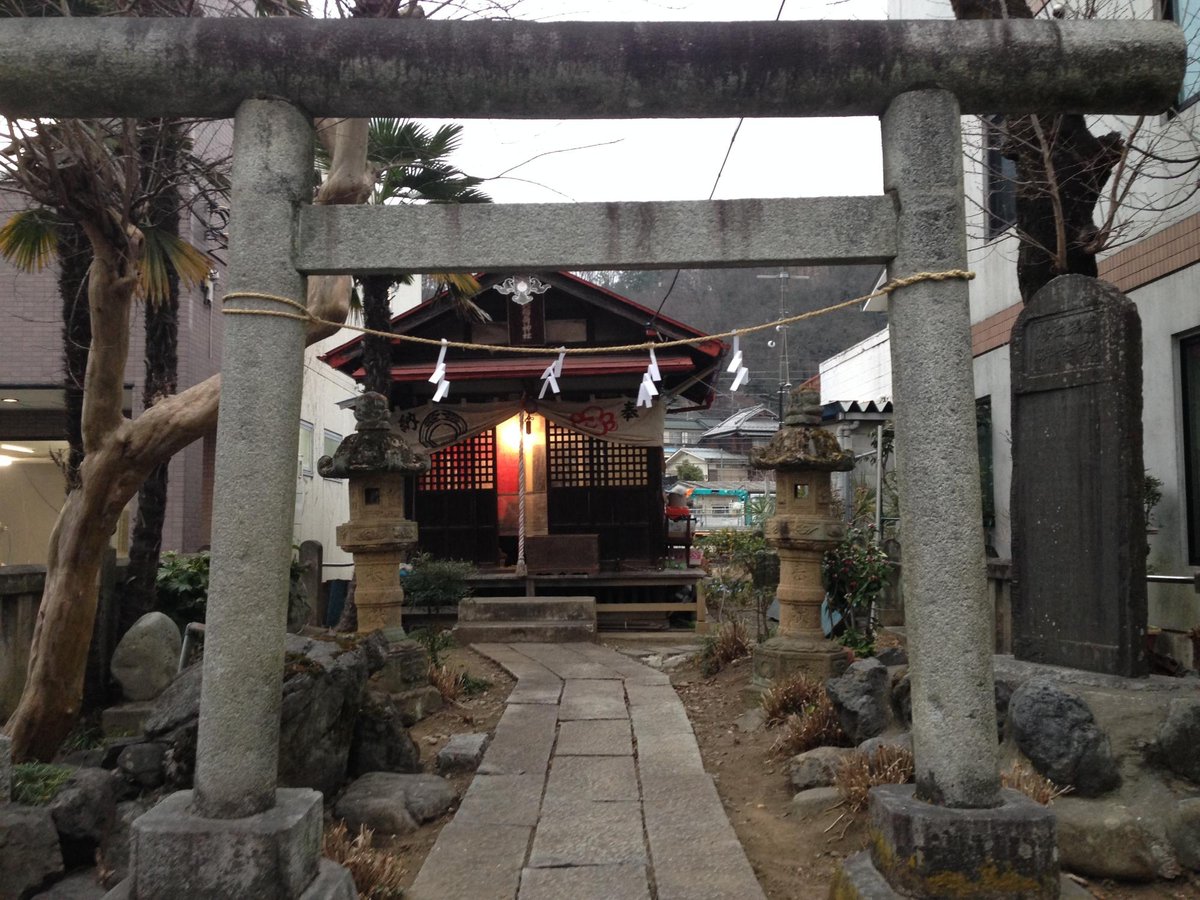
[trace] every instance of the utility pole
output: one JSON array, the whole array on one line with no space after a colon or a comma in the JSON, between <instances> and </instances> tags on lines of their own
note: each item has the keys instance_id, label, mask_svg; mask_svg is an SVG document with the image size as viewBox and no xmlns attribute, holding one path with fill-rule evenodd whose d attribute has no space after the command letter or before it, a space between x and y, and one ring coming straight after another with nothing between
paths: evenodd
<instances>
[{"instance_id":1,"label":"utility pole","mask_svg":"<svg viewBox=\"0 0 1200 900\"><path fill-rule=\"evenodd\" d=\"M792 386L790 379L790 364L788 346L788 326L780 323L775 329L778 335L777 341L769 341L767 346L775 346L778 342L778 378L777 399L779 423L783 422L784 398ZM782 319L790 315L785 306L785 287L788 280L794 278L806 280L811 277L807 275L791 275L788 271L784 270L774 275L756 275L760 279L773 279L779 282L779 305L777 318Z\"/></svg>"}]
</instances>

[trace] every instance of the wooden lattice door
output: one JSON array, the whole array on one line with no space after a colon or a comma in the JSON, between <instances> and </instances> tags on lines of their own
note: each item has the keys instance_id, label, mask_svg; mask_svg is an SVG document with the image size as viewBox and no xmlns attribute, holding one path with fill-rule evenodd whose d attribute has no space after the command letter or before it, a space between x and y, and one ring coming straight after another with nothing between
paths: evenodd
<instances>
[{"instance_id":1,"label":"wooden lattice door","mask_svg":"<svg viewBox=\"0 0 1200 900\"><path fill-rule=\"evenodd\" d=\"M416 481L414 512L418 523L420 549L440 558L463 559L482 564L495 564L498 554L495 430L491 429L434 453L430 456L430 469Z\"/></svg>"},{"instance_id":2,"label":"wooden lattice door","mask_svg":"<svg viewBox=\"0 0 1200 900\"><path fill-rule=\"evenodd\" d=\"M663 548L662 448L605 442L550 422L547 435L548 499L549 530L551 534L598 534L601 559L649 561L660 557Z\"/></svg>"}]
</instances>

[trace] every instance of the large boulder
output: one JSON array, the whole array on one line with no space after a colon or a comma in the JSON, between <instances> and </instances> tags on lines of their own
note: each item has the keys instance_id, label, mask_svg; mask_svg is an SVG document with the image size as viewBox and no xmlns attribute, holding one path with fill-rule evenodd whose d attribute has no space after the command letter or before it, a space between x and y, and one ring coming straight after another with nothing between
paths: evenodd
<instances>
[{"instance_id":1,"label":"large boulder","mask_svg":"<svg viewBox=\"0 0 1200 900\"><path fill-rule=\"evenodd\" d=\"M0 805L0 900L18 900L31 894L48 880L62 874L64 867L58 834L49 809L9 803Z\"/></svg>"},{"instance_id":2,"label":"large boulder","mask_svg":"<svg viewBox=\"0 0 1200 900\"><path fill-rule=\"evenodd\" d=\"M853 662L843 675L829 680L826 684L826 692L837 714L842 729L854 745L883 732L889 723L889 712L887 699L888 669L876 659L870 658Z\"/></svg>"},{"instance_id":3,"label":"large boulder","mask_svg":"<svg viewBox=\"0 0 1200 900\"><path fill-rule=\"evenodd\" d=\"M350 776L358 776L371 772L417 773L421 770L419 749L403 725L401 712L386 694L370 692L361 706L355 722L348 763Z\"/></svg>"},{"instance_id":4,"label":"large boulder","mask_svg":"<svg viewBox=\"0 0 1200 900\"><path fill-rule=\"evenodd\" d=\"M317 639L288 634L285 643L285 668L281 702L279 784L285 787L310 787L332 797L346 777L356 723L365 698L367 679L387 661L387 641L379 632L354 641ZM168 785L177 788L189 787L193 775L201 679L199 665L185 671L162 695L146 724L146 739L168 744L164 765ZM388 733L400 745L399 733L394 728ZM394 756L403 752L402 746L392 751Z\"/></svg>"},{"instance_id":5,"label":"large boulder","mask_svg":"<svg viewBox=\"0 0 1200 900\"><path fill-rule=\"evenodd\" d=\"M1133 881L1151 881L1161 878L1174 878L1180 874L1180 868L1166 831L1162 811L1151 806L1130 805L1112 800L1094 800L1062 796L1054 802L1061 865L1064 869L1093 878Z\"/></svg>"},{"instance_id":6,"label":"large boulder","mask_svg":"<svg viewBox=\"0 0 1200 900\"><path fill-rule=\"evenodd\" d=\"M1173 772L1200 784L1200 699L1190 697L1171 700L1165 720L1159 728L1153 748L1153 754L1161 764Z\"/></svg>"},{"instance_id":7,"label":"large boulder","mask_svg":"<svg viewBox=\"0 0 1200 900\"><path fill-rule=\"evenodd\" d=\"M94 860L95 852L113 821L117 804L124 790L123 782L116 773L100 768L83 768L76 771L65 783L50 803L48 808L60 838L65 863L69 866L90 865Z\"/></svg>"},{"instance_id":8,"label":"large boulder","mask_svg":"<svg viewBox=\"0 0 1200 900\"><path fill-rule=\"evenodd\" d=\"M349 786L334 808L334 815L344 820L348 829L355 833L363 826L381 834L402 834L413 830L419 825L438 817L447 811L456 799L455 791L446 780L438 776L421 774L400 774L377 772L364 775Z\"/></svg>"},{"instance_id":9,"label":"large boulder","mask_svg":"<svg viewBox=\"0 0 1200 900\"><path fill-rule=\"evenodd\" d=\"M152 789L164 784L164 758L169 746L163 742L139 742L125 747L117 758L117 769L131 784L142 789Z\"/></svg>"},{"instance_id":10,"label":"large boulder","mask_svg":"<svg viewBox=\"0 0 1200 900\"><path fill-rule=\"evenodd\" d=\"M1013 739L1039 772L1060 786L1070 786L1078 796L1089 797L1098 796L1119 787L1121 780L1107 735L1096 725L1091 710L1081 698L1067 691L1048 679L1036 678L1025 682L1013 693L1008 709Z\"/></svg>"},{"instance_id":11,"label":"large boulder","mask_svg":"<svg viewBox=\"0 0 1200 900\"><path fill-rule=\"evenodd\" d=\"M111 662L111 671L127 699L135 701L150 700L160 695L171 683L177 673L182 641L179 629L169 617L160 612L151 612L139 618L118 643Z\"/></svg>"}]
</instances>

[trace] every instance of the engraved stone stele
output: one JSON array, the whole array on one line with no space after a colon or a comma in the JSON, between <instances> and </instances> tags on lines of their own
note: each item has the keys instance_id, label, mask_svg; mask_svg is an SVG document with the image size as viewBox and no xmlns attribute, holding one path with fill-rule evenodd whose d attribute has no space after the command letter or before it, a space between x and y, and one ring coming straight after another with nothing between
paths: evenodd
<instances>
[{"instance_id":1,"label":"engraved stone stele","mask_svg":"<svg viewBox=\"0 0 1200 900\"><path fill-rule=\"evenodd\" d=\"M354 557L359 632L381 629L391 641L403 640L402 615L403 592L398 570L417 541L417 523L404 518L405 477L423 473L428 467L401 438L390 431L387 399L371 391L361 396L355 407L356 431L344 439L333 456L320 458L317 471L324 477L348 478L350 520L337 528L337 544Z\"/></svg>"},{"instance_id":2,"label":"engraved stone stele","mask_svg":"<svg viewBox=\"0 0 1200 900\"><path fill-rule=\"evenodd\" d=\"M768 444L752 452L751 461L757 468L776 469L777 513L764 523L765 538L780 557L780 575L777 595L780 605L779 633L755 649L752 684L760 690L797 672L824 680L842 673L848 662L843 648L825 638L821 625L820 608L825 595L821 570L822 556L845 536L845 525L834 512L830 473L853 469L853 454L840 448L834 435L821 427L821 409L817 393L800 389L793 391L782 427Z\"/></svg>"},{"instance_id":3,"label":"engraved stone stele","mask_svg":"<svg viewBox=\"0 0 1200 900\"><path fill-rule=\"evenodd\" d=\"M1026 305L1014 326L1011 349L1013 437L1012 537L1014 577L1013 603L1013 651L1016 658L1128 677L1149 675L1145 644L1147 625L1146 544L1143 506L1142 351L1140 320L1136 306L1112 285L1085 276L1067 275L1048 283Z\"/></svg>"}]
</instances>

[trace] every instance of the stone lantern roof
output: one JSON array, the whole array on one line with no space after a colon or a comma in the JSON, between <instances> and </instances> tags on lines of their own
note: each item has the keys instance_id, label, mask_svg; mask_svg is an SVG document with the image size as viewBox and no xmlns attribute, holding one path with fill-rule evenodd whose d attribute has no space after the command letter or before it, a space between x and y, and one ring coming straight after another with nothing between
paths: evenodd
<instances>
[{"instance_id":1,"label":"stone lantern roof","mask_svg":"<svg viewBox=\"0 0 1200 900\"><path fill-rule=\"evenodd\" d=\"M792 392L782 426L769 443L752 451L750 456L753 466L762 469L832 471L848 471L854 468L853 452L840 448L834 435L821 427L821 407L818 394L808 389L800 388Z\"/></svg>"},{"instance_id":2,"label":"stone lantern roof","mask_svg":"<svg viewBox=\"0 0 1200 900\"><path fill-rule=\"evenodd\" d=\"M369 391L360 397L355 405L356 431L344 439L333 456L323 456L318 460L317 467L320 476L340 478L358 474L387 473L419 474L427 471L428 463L417 455L405 441L390 430L387 399L380 394Z\"/></svg>"}]
</instances>

